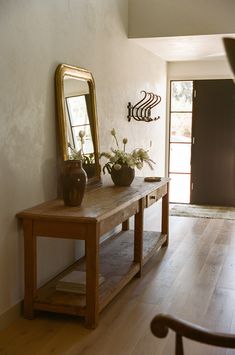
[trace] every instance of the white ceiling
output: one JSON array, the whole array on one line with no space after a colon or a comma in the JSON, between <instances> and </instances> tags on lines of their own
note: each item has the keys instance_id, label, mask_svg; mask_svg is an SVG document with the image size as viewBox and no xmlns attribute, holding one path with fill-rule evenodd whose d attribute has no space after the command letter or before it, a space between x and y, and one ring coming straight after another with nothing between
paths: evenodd
<instances>
[{"instance_id":1,"label":"white ceiling","mask_svg":"<svg viewBox=\"0 0 235 355\"><path fill-rule=\"evenodd\" d=\"M135 42L167 61L177 61L200 60L224 59L225 55L222 38L225 37L235 37L235 33L231 34L223 34L213 35L174 37L149 38L133 39Z\"/></svg>"}]
</instances>

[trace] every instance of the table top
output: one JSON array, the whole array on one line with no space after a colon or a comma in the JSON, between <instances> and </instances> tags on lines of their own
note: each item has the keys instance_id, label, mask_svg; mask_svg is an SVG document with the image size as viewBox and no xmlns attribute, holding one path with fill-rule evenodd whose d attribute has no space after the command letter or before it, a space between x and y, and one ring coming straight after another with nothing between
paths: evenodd
<instances>
[{"instance_id":1,"label":"table top","mask_svg":"<svg viewBox=\"0 0 235 355\"><path fill-rule=\"evenodd\" d=\"M135 202L168 183L171 179L167 178L162 178L160 182L145 182L143 177L135 177L135 178L131 186L127 187L121 187L115 186L111 181L89 191L86 191L81 206L71 207L65 206L63 200L59 199L55 199L38 205L18 213L17 216L18 218L38 220L55 220L72 221L76 222L78 220L89 223L93 223L98 222L110 216Z\"/></svg>"}]
</instances>

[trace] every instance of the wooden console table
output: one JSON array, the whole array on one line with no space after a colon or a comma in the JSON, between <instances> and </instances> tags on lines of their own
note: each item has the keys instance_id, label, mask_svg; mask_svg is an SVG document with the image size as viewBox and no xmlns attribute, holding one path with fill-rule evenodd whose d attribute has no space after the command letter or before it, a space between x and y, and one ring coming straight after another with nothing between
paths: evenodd
<instances>
[{"instance_id":1,"label":"wooden console table","mask_svg":"<svg viewBox=\"0 0 235 355\"><path fill-rule=\"evenodd\" d=\"M77 315L85 317L87 327L94 328L98 325L98 314L113 298L135 275L140 276L143 264L162 246L168 246L168 192L169 178L164 178L159 182L144 182L143 178L136 178L130 187L116 187L110 183L86 193L81 207L65 207L62 200L53 200L20 212L17 216L23 220L25 263L25 281L24 314L26 318L33 319L35 310L40 310ZM41 287L37 289L37 261L36 238L47 237L85 240L85 256ZM56 290L56 285L59 279L74 269L86 271L86 295L71 293ZM144 209L156 202L162 197L162 227L160 232L143 232ZM100 244L100 237L113 229L122 223L122 231ZM134 231L129 230L128 219L134 215ZM99 287L99 274L104 275L105 280Z\"/></svg>"}]
</instances>

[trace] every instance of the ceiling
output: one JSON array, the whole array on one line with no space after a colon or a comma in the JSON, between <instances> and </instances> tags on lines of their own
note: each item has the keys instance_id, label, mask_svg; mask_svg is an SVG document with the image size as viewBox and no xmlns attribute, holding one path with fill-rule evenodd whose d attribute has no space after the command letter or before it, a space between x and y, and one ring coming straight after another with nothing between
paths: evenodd
<instances>
[{"instance_id":1,"label":"ceiling","mask_svg":"<svg viewBox=\"0 0 235 355\"><path fill-rule=\"evenodd\" d=\"M148 38L132 39L137 43L160 57L165 60L170 62L175 61L202 60L213 60L224 59L225 55L222 39L224 37L235 37L235 33L231 34L226 34L191 36L166 37L152 38Z\"/></svg>"}]
</instances>

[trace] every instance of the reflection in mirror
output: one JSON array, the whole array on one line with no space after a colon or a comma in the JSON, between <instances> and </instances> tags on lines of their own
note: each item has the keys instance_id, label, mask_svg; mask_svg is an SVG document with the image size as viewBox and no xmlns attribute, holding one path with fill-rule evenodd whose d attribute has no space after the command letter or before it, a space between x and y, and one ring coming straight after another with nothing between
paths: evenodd
<instances>
[{"instance_id":1,"label":"reflection in mirror","mask_svg":"<svg viewBox=\"0 0 235 355\"><path fill-rule=\"evenodd\" d=\"M83 69L62 64L57 68L56 75L56 84L57 104L59 123L59 127L61 151L63 160L72 159L82 159L83 163L83 167L87 173L89 183L96 183L100 182L100 173L98 157L98 143L97 122L94 81L91 73Z\"/></svg>"},{"instance_id":2,"label":"reflection in mirror","mask_svg":"<svg viewBox=\"0 0 235 355\"><path fill-rule=\"evenodd\" d=\"M67 136L68 138L68 153L69 157L73 157L74 150L82 155L83 161L83 166L86 171L89 179L95 174L94 155L94 147L91 134L91 128L90 121L92 120L91 113L91 103L88 83L84 81L80 81L68 78L65 77L64 86L66 109Z\"/></svg>"}]
</instances>

